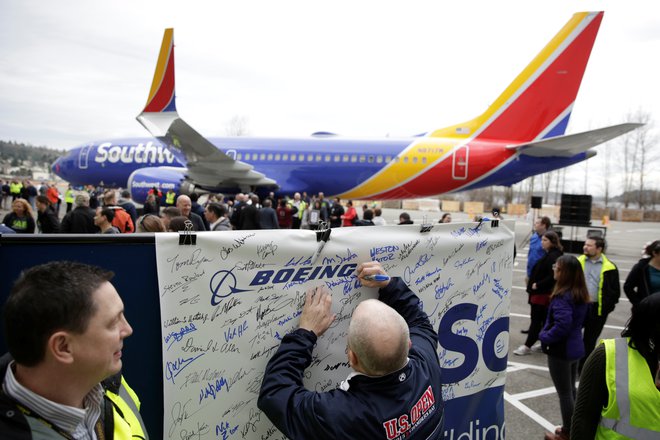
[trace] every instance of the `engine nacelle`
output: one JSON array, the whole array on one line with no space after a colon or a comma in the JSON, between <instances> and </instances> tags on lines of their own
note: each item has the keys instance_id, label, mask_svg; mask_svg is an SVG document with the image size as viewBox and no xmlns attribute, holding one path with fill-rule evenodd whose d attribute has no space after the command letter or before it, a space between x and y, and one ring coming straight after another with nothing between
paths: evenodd
<instances>
[{"instance_id":1,"label":"engine nacelle","mask_svg":"<svg viewBox=\"0 0 660 440\"><path fill-rule=\"evenodd\" d=\"M186 168L172 167L153 167L137 169L129 176L127 185L133 200L139 203L144 203L150 190L154 187L158 188L162 192L163 196L161 200L162 205L165 200L165 193L172 188L178 194L187 194L195 187L189 182L185 181Z\"/></svg>"}]
</instances>

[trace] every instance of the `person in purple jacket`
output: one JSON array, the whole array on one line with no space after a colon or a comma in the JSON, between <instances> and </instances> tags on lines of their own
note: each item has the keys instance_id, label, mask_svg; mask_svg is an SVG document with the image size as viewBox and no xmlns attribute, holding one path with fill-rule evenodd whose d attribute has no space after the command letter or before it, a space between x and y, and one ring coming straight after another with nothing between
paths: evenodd
<instances>
[{"instance_id":1,"label":"person in purple jacket","mask_svg":"<svg viewBox=\"0 0 660 440\"><path fill-rule=\"evenodd\" d=\"M585 355L585 350L581 331L587 311L587 306L590 300L583 272L579 261L573 255L565 255L558 258L553 266L554 276L556 283L552 294L545 325L539 336L543 350L548 356L548 366L551 377L558 394L562 419L562 427L557 428L554 433L546 432L545 440L568 440L570 436L571 421L576 395L576 383L578 371L578 362Z\"/></svg>"},{"instance_id":2,"label":"person in purple jacket","mask_svg":"<svg viewBox=\"0 0 660 440\"><path fill-rule=\"evenodd\" d=\"M312 353L317 340L330 326L336 317L331 311L332 299L330 292L324 287L313 288L307 291L298 329L284 336L278 350L267 365L257 404L275 426L289 439L423 439L433 440L442 438L443 415L440 369L437 353L438 337L421 307L419 299L401 279L385 277L386 281L367 279L371 275L386 275L379 262L369 262L357 266L357 276L364 287L379 287L379 300L371 299L361 302L353 311L347 337L348 360L353 371L339 388L324 392L315 392L306 389L303 384L304 371L312 362Z\"/></svg>"}]
</instances>

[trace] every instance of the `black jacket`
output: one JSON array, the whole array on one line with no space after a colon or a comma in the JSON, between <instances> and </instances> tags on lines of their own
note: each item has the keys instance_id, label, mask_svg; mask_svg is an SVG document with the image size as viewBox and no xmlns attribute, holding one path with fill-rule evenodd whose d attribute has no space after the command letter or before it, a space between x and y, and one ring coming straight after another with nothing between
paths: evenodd
<instances>
[{"instance_id":1,"label":"black jacket","mask_svg":"<svg viewBox=\"0 0 660 440\"><path fill-rule=\"evenodd\" d=\"M61 233L86 233L93 234L98 232L98 229L94 223L95 211L89 207L79 206L74 209L65 215L61 223Z\"/></svg>"},{"instance_id":2,"label":"black jacket","mask_svg":"<svg viewBox=\"0 0 660 440\"><path fill-rule=\"evenodd\" d=\"M257 405L281 432L291 439L382 439L399 437L410 439L443 439L443 406L441 400L441 388L440 367L436 351L438 338L426 315L419 306L419 298L399 279L395 277L386 288L380 290L380 300L392 307L403 316L409 326L412 345L408 364L398 371L379 377L357 375L350 378L348 391L339 388L324 392L315 392L306 389L303 384L304 370L311 365L313 357L312 352L317 339L314 333L300 328L284 336L279 349L267 365Z\"/></svg>"},{"instance_id":3,"label":"black jacket","mask_svg":"<svg viewBox=\"0 0 660 440\"><path fill-rule=\"evenodd\" d=\"M23 218L19 218L13 211L10 212L4 217L3 222L6 226L10 228L19 234L30 234L34 233L35 229L35 222L32 216L27 214Z\"/></svg>"},{"instance_id":4,"label":"black jacket","mask_svg":"<svg viewBox=\"0 0 660 440\"><path fill-rule=\"evenodd\" d=\"M249 205L245 205L240 211L239 224L237 229L242 230L251 230L260 229L259 214L259 209L253 204Z\"/></svg>"},{"instance_id":5,"label":"black jacket","mask_svg":"<svg viewBox=\"0 0 660 440\"><path fill-rule=\"evenodd\" d=\"M527 284L527 291L530 295L541 294L550 294L554 287L555 281L552 266L563 253L563 252L556 248L552 248L541 257L541 259L536 262L532 269L532 271ZM534 283L536 283L536 289L531 288Z\"/></svg>"},{"instance_id":6,"label":"black jacket","mask_svg":"<svg viewBox=\"0 0 660 440\"><path fill-rule=\"evenodd\" d=\"M650 258L641 258L633 267L627 277L623 287L625 293L633 306L646 297L655 292L650 292L651 288L649 269Z\"/></svg>"},{"instance_id":7,"label":"black jacket","mask_svg":"<svg viewBox=\"0 0 660 440\"><path fill-rule=\"evenodd\" d=\"M204 222L200 216L191 211L188 217L191 222L193 223L193 227L195 231L206 231L207 229L204 223Z\"/></svg>"},{"instance_id":8,"label":"black jacket","mask_svg":"<svg viewBox=\"0 0 660 440\"><path fill-rule=\"evenodd\" d=\"M332 206L330 210L330 227L341 227L342 221L341 216L344 215L345 211L343 207L340 203L335 202Z\"/></svg>"},{"instance_id":9,"label":"black jacket","mask_svg":"<svg viewBox=\"0 0 660 440\"><path fill-rule=\"evenodd\" d=\"M59 233L61 228L60 222L53 208L49 207L43 212L38 212L38 217L37 222L40 232L45 234L48 233Z\"/></svg>"}]
</instances>

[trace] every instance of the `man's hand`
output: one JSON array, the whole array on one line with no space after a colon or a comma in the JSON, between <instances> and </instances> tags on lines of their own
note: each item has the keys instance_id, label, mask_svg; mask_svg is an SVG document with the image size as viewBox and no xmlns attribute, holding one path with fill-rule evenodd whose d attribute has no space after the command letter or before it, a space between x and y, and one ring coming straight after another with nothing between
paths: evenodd
<instances>
[{"instance_id":1,"label":"man's hand","mask_svg":"<svg viewBox=\"0 0 660 440\"><path fill-rule=\"evenodd\" d=\"M367 287L384 288L389 284L390 280L383 281L368 280L364 278L369 275L387 275L380 262L376 261L371 261L359 265L356 270L357 276L360 280L363 286Z\"/></svg>"},{"instance_id":2,"label":"man's hand","mask_svg":"<svg viewBox=\"0 0 660 440\"><path fill-rule=\"evenodd\" d=\"M331 312L332 299L330 291L326 287L320 286L321 287L311 288L306 292L306 298L300 319L299 327L314 332L318 338L326 331L335 319L335 314Z\"/></svg>"}]
</instances>

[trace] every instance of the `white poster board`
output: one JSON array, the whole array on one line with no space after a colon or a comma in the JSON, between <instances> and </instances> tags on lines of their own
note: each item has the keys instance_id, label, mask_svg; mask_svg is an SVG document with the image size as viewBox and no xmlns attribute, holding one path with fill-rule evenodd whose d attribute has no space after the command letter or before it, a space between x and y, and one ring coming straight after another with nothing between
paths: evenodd
<instances>
[{"instance_id":1,"label":"white poster board","mask_svg":"<svg viewBox=\"0 0 660 440\"><path fill-rule=\"evenodd\" d=\"M283 438L256 406L257 399L266 363L278 348L282 336L296 328L307 288L323 284L332 291L336 321L318 341L311 367L305 371L306 388L322 392L336 387L350 372L345 353L347 329L353 309L362 300L378 297L377 290L362 286L353 273L360 262L379 260L391 276L400 276L420 297L434 327L440 330L440 360L446 382L442 392L447 414L461 413L461 420L445 419L445 432L458 436L472 419L491 419L490 425L502 432L503 414L494 418L493 403L477 405L469 401L494 390L501 396L508 348L508 319L513 259L513 224L500 222L496 227L485 221L481 226L474 223L434 225L430 231L421 231L419 225L339 228L332 230L330 238L313 265L311 259L318 247L316 232L307 230L243 231L196 233L196 245L180 245L178 233L156 234L156 245L162 325L164 400L164 437L170 439L205 438L238 439ZM483 408L488 406L488 414L478 414Z\"/></svg>"}]
</instances>

